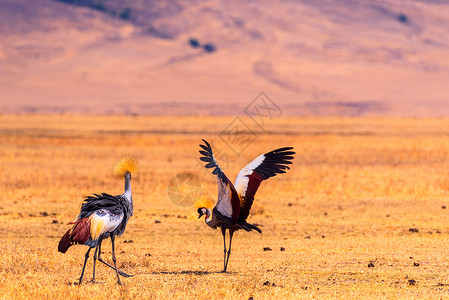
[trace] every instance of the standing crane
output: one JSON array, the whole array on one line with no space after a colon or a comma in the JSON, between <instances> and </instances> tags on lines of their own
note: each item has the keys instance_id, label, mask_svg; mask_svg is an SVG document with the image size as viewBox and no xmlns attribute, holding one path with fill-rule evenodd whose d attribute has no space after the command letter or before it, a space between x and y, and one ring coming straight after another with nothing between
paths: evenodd
<instances>
[{"instance_id":1,"label":"standing crane","mask_svg":"<svg viewBox=\"0 0 449 300\"><path fill-rule=\"evenodd\" d=\"M81 285L89 254L92 248L95 248L94 257L92 282L95 282L95 268L97 259L117 272L117 283L121 285L120 275L124 277L131 277L132 275L127 274L117 268L115 252L115 237L123 234L129 219L133 214L133 204L131 188L131 173L137 169L137 161L131 157L124 157L114 166L114 175L118 178L125 178L125 192L121 195L114 196L104 193L86 197L81 207L81 210L75 221L68 223L73 226L62 237L58 246L58 251L64 253L74 244L83 244L90 247L86 253L81 275L79 279ZM111 237L112 249L112 256L113 266L104 261L101 257L101 244L103 240Z\"/></svg>"},{"instance_id":2,"label":"standing crane","mask_svg":"<svg viewBox=\"0 0 449 300\"><path fill-rule=\"evenodd\" d=\"M207 205L207 201L197 204L199 216L198 219L205 215L205 221L207 225L214 229L220 227L222 232L224 245L224 267L223 272L226 272L231 251L232 238L235 231L242 229L246 231L250 231L254 230L262 234L262 231L255 225L251 224L246 221L253 203L255 194L259 186L262 181L281 173L285 173L294 157L293 147L286 147L277 149L259 156L241 170L238 175L233 185L218 165L213 154L211 146L207 141L203 139L205 145L200 144L201 150L199 151L203 156L199 159L207 163L204 168L214 168L212 174L217 175L218 189L218 199L216 205L211 212L211 205ZM226 228L229 232L229 244L228 251L226 248Z\"/></svg>"}]
</instances>

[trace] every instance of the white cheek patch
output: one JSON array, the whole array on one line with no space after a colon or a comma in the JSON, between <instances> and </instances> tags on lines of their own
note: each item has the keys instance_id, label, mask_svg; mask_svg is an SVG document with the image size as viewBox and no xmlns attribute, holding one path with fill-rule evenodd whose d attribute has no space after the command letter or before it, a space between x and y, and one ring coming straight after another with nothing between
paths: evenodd
<instances>
[{"instance_id":1,"label":"white cheek patch","mask_svg":"<svg viewBox=\"0 0 449 300\"><path fill-rule=\"evenodd\" d=\"M205 211L205 217L206 215L205 220L206 222L210 222L211 220L212 215L210 210L208 209L204 209Z\"/></svg>"}]
</instances>

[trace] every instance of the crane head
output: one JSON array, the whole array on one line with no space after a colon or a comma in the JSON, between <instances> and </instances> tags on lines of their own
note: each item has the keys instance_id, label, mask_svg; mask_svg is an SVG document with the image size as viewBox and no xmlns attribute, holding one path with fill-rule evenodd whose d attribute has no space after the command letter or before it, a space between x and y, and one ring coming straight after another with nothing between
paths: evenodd
<instances>
[{"instance_id":1,"label":"crane head","mask_svg":"<svg viewBox=\"0 0 449 300\"><path fill-rule=\"evenodd\" d=\"M203 215L207 215L207 211L206 208L202 207L203 208L198 208L198 215L199 213L198 219L200 219Z\"/></svg>"},{"instance_id":2,"label":"crane head","mask_svg":"<svg viewBox=\"0 0 449 300\"><path fill-rule=\"evenodd\" d=\"M210 197L204 196L200 196L196 202L195 201L194 207L197 208L198 213L199 215L198 219L202 217L200 216L206 215L206 219L207 217L207 212L208 208L210 210L214 206L214 202L213 201Z\"/></svg>"}]
</instances>

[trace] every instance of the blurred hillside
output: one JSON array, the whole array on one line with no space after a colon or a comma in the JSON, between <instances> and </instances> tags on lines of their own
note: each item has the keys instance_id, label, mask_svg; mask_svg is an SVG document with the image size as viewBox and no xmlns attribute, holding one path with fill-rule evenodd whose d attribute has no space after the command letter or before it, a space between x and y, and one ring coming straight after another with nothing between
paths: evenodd
<instances>
[{"instance_id":1,"label":"blurred hillside","mask_svg":"<svg viewBox=\"0 0 449 300\"><path fill-rule=\"evenodd\" d=\"M89 0L0 0L0 113L176 114L242 114L244 109L262 90L288 115L350 115L449 116L449 2L441 0L399 0L371 1L367 0L241 1L217 1Z\"/></svg>"}]
</instances>

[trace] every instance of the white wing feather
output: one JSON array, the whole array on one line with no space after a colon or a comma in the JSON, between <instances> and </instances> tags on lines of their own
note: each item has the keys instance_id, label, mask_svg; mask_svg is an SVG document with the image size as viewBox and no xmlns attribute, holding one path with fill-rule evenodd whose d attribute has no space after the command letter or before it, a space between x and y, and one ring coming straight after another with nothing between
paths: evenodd
<instances>
[{"instance_id":1,"label":"white wing feather","mask_svg":"<svg viewBox=\"0 0 449 300\"><path fill-rule=\"evenodd\" d=\"M97 211L93 217L94 218L98 220L102 220L104 225L103 229L101 230L100 235L106 232L111 232L116 228L117 228L122 221L124 216L123 212L119 216L111 214L108 210L101 209L103 210Z\"/></svg>"},{"instance_id":2,"label":"white wing feather","mask_svg":"<svg viewBox=\"0 0 449 300\"><path fill-rule=\"evenodd\" d=\"M265 155L263 154L259 156L246 166L239 172L234 184L234 186L238 194L241 196L245 195L248 185L249 180L248 175L251 175L254 169L261 165L265 159Z\"/></svg>"}]
</instances>

